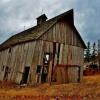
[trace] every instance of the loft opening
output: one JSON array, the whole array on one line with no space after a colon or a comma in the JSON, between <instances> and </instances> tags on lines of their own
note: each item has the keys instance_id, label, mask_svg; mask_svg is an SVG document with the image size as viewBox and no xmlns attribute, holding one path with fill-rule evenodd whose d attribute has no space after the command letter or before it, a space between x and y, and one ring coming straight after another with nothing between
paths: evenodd
<instances>
[{"instance_id":1,"label":"loft opening","mask_svg":"<svg viewBox=\"0 0 100 100\"><path fill-rule=\"evenodd\" d=\"M50 58L51 53L44 53L43 62L45 64L49 64Z\"/></svg>"}]
</instances>

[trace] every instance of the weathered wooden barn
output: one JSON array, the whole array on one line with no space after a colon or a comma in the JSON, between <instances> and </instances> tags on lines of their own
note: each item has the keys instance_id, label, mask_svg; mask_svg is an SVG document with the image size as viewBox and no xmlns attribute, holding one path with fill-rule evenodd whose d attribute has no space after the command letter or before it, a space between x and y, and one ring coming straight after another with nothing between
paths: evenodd
<instances>
[{"instance_id":1,"label":"weathered wooden barn","mask_svg":"<svg viewBox=\"0 0 100 100\"><path fill-rule=\"evenodd\" d=\"M19 84L26 84L31 83L29 84L40 83L50 82L54 81L58 83L78 82L79 82L82 77L83 73L83 67L84 50L86 47L79 33L75 27L74 24L74 18L73 9L72 9L68 11L51 19L47 20L47 18L45 14L42 15L37 18L37 25L29 29L23 31L11 37L3 43L0 46L0 80L10 80Z\"/></svg>"}]
</instances>

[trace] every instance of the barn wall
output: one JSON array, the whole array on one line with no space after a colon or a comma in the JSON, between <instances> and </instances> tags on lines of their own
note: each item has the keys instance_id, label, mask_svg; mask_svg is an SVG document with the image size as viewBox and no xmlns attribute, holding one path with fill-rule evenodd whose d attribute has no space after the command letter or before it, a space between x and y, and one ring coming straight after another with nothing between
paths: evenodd
<instances>
[{"instance_id":1,"label":"barn wall","mask_svg":"<svg viewBox=\"0 0 100 100\"><path fill-rule=\"evenodd\" d=\"M53 70L54 69L55 69L56 64L69 65L76 65L80 66L80 78L82 78L82 71L83 69L82 68L83 64L84 60L83 62L84 54L84 50L83 48L70 45L67 45L65 44L52 42L39 40L39 41L36 42L35 52L33 58L33 66L42 65L43 63L43 57L44 53L50 53L52 54L52 58L50 62L51 64L49 67L51 68L49 68L49 72L50 74L52 63L53 65L54 64ZM70 76L69 78L69 82L77 82L78 77L79 79L78 69L74 67L70 67L72 68L68 68L68 76ZM48 80L47 80L48 82L51 76L51 74L48 75ZM63 78L66 77L67 76L64 76L66 73L65 74L63 73ZM65 78L64 82L68 81L66 79L66 78ZM61 71L64 72L66 70ZM36 68L35 66L34 68ZM72 72L72 76L71 74Z\"/></svg>"},{"instance_id":2,"label":"barn wall","mask_svg":"<svg viewBox=\"0 0 100 100\"><path fill-rule=\"evenodd\" d=\"M83 48L78 47L64 44L60 44L60 51L58 51L58 47L59 43L55 43L56 48L55 51L55 56L54 60L55 58L55 63L57 63L56 59L57 61L57 56L59 52L59 60L58 64L63 64L74 65L78 65L82 66L83 64L84 50ZM44 47L43 48L42 50L45 52L48 52L53 53L53 50L54 46L53 48L54 43L53 42L43 41L44 42L40 45Z\"/></svg>"},{"instance_id":3,"label":"barn wall","mask_svg":"<svg viewBox=\"0 0 100 100\"><path fill-rule=\"evenodd\" d=\"M4 50L0 52L0 80L3 80L4 78L5 70L6 66L8 66L10 70L9 71L8 78L6 79L11 80L17 83L20 83L22 78L25 66L26 66L30 67L30 71L28 77L28 82L31 83L35 83L36 79L36 73L37 65L42 65L43 61L43 56L44 52L53 52L52 47L52 43L44 42L41 40L38 41L34 41L21 44L19 44L10 48ZM4 70L2 70L2 69L4 65ZM10 53L9 51L10 49Z\"/></svg>"},{"instance_id":4,"label":"barn wall","mask_svg":"<svg viewBox=\"0 0 100 100\"><path fill-rule=\"evenodd\" d=\"M62 44L51 42L39 40L37 41L29 42L17 45L13 47L0 52L0 80L3 80L4 75L5 71L5 67L8 66L10 70L9 74L8 75L8 80L11 80L17 83L21 83L19 82L21 81L25 65L30 67L30 70L28 78L28 82L31 83L35 83L36 79L36 73L37 65L42 65L43 63L43 56L45 52L50 53L52 53L54 56L55 57L51 59L55 61L51 63L54 63L54 67L57 64L62 64L67 65L65 64L74 65L78 65L82 66L83 62L83 49L79 47L67 45L66 44ZM49 77L51 76L48 76L48 80L46 81L49 81ZM2 70L2 69L4 65L4 70ZM58 59L58 55L59 53L59 57ZM59 47L60 44L60 49ZM55 52L54 50L55 47Z\"/></svg>"},{"instance_id":5,"label":"barn wall","mask_svg":"<svg viewBox=\"0 0 100 100\"><path fill-rule=\"evenodd\" d=\"M46 32L43 36L42 35L40 39L43 39L44 40L56 42L63 43L70 45L81 47L83 48L82 44L79 37L78 36L75 30L73 25L71 25L64 21L65 22L59 22L54 25L51 29L50 28L48 32Z\"/></svg>"},{"instance_id":6,"label":"barn wall","mask_svg":"<svg viewBox=\"0 0 100 100\"><path fill-rule=\"evenodd\" d=\"M65 21L61 21L61 22L56 23L52 28L47 31L49 32L47 32L42 36L39 38L45 41L49 41L53 42L51 41L58 43L58 44L61 43L60 48L60 55L59 64L66 64L77 65L81 66L80 71L80 75L82 79L83 73L83 68L84 52L84 48L81 41L79 36L77 35L76 30L75 30L73 25L71 25ZM56 59L57 59L57 55L55 53L55 59ZM72 68L70 69L75 70L76 70L78 69ZM56 61L56 60L54 62L55 62L55 66L57 62Z\"/></svg>"},{"instance_id":7,"label":"barn wall","mask_svg":"<svg viewBox=\"0 0 100 100\"><path fill-rule=\"evenodd\" d=\"M35 71L34 73L36 62L37 64L36 60L33 59L33 55L37 60L37 55L35 55L36 53L37 49L36 51L37 48L35 47L39 44L38 43L36 44L35 40L34 42L30 42L17 45L13 47L11 47L11 51L9 53L9 50L10 48L0 52L0 80L3 80L6 66L10 67L9 68L8 80L11 80L15 82L20 83L20 81L21 81L24 69L25 66L29 66L30 68L30 70L29 77L28 81L32 81L33 80L29 78L31 77L32 77L34 82L35 78ZM34 64L34 66L32 66L32 61ZM4 66L4 70L2 70L3 66ZM39 52L37 53L38 55L39 53ZM37 61L39 61L38 59ZM35 51L35 54L34 53Z\"/></svg>"},{"instance_id":8,"label":"barn wall","mask_svg":"<svg viewBox=\"0 0 100 100\"><path fill-rule=\"evenodd\" d=\"M32 41L34 42L29 42L15 46L12 50L13 52L13 50L17 51L15 53L14 51L12 55L16 54L15 57L15 61L11 64L14 64L13 68L14 68L11 76L13 77L11 79L18 83L20 83L20 81L21 81L24 70L24 68L28 66L29 68L30 66L30 69L28 77L28 83L35 83L36 79L35 80L36 70L36 66L39 65L40 65L41 61L42 53L39 51L42 51L41 44L42 46L42 42L40 41ZM12 57L13 59L13 56Z\"/></svg>"},{"instance_id":9,"label":"barn wall","mask_svg":"<svg viewBox=\"0 0 100 100\"><path fill-rule=\"evenodd\" d=\"M3 78L5 70L5 66L7 62L8 56L8 51L10 50L7 49L1 52L0 53L0 80L3 80Z\"/></svg>"},{"instance_id":10,"label":"barn wall","mask_svg":"<svg viewBox=\"0 0 100 100\"><path fill-rule=\"evenodd\" d=\"M71 67L69 68L68 69L68 82L78 82L79 76L80 78L78 71L79 70L78 67Z\"/></svg>"},{"instance_id":11,"label":"barn wall","mask_svg":"<svg viewBox=\"0 0 100 100\"><path fill-rule=\"evenodd\" d=\"M83 71L83 66L82 68L83 64L84 60L83 62L84 54L84 49L79 47L73 46L63 44L59 44L61 45L60 48L60 52L58 65L76 65L80 66L80 75L78 71L79 69L76 67L68 67L68 69L62 67L60 68L56 68L57 72L56 70L57 74L58 79L57 77L58 81L57 79L58 83L60 83L73 82L77 82L79 77L80 77L80 81L82 79L83 73L82 75ZM57 62L57 56L55 56L56 59L54 62ZM57 55L57 51L56 54L54 55ZM56 65L58 63L54 64Z\"/></svg>"},{"instance_id":12,"label":"barn wall","mask_svg":"<svg viewBox=\"0 0 100 100\"><path fill-rule=\"evenodd\" d=\"M54 66L53 69L55 69L56 64L62 64L62 65L77 65L80 66L80 78L82 78L82 71L83 69L82 69L82 66L83 66L84 49L80 47L72 46L70 45L63 44L61 43L61 44L58 43L54 43L54 42L42 41L40 40L40 43L41 45L39 45L40 46L39 48L42 48L42 49L37 49L37 50L40 50L41 53L41 56L40 57L41 57L41 63L38 62L36 64L39 64L42 65L42 61L43 61L43 55L46 52L46 53L51 53L52 54L52 58L50 63L52 63L49 67L50 67L49 69L49 73L52 73L50 72L51 70L50 68L51 68L52 64L54 64ZM71 68L68 68L68 76L70 77L68 79L66 78L65 74L66 76L65 69L63 69L62 74L63 74L64 81L62 81L62 83L67 82L67 80L68 80L68 82L77 82L78 79L79 78L78 70L77 67L71 67ZM58 72L58 76L60 78L61 76L59 76L61 72L61 70L57 71ZM50 77L51 77L51 74L48 75L48 80L47 81L49 81ZM37 58L37 60L34 62L33 65L36 61L40 61L38 60L39 58ZM34 54L37 54L38 53L38 51L36 51L37 53ZM36 48L38 48L38 44ZM59 45L60 45L60 49L59 49ZM58 57L58 55L60 56ZM37 56L37 57L39 57ZM35 58L33 57L33 58ZM38 43L39 43L39 42ZM54 50L55 50L55 51ZM41 51L42 51L42 52ZM35 59L34 60L35 60ZM60 71L60 72L59 72ZM53 74L54 75L54 74ZM61 80L60 80L61 81Z\"/></svg>"},{"instance_id":13,"label":"barn wall","mask_svg":"<svg viewBox=\"0 0 100 100\"><path fill-rule=\"evenodd\" d=\"M73 82L76 83L74 82L79 82L80 80L79 72L77 71L79 71L79 67L75 66L77 67L73 66L75 67L70 67L62 65L58 65L57 67L56 65L55 73L55 77L57 84L61 84Z\"/></svg>"}]
</instances>

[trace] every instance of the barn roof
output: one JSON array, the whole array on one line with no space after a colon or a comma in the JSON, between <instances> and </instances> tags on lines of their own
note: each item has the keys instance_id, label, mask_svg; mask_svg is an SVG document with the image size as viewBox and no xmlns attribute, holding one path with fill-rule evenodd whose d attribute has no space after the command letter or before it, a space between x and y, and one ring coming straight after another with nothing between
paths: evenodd
<instances>
[{"instance_id":1,"label":"barn roof","mask_svg":"<svg viewBox=\"0 0 100 100\"><path fill-rule=\"evenodd\" d=\"M41 24L28 29L14 35L7 40L3 43L0 45L0 50L2 50L10 47L17 44L29 41L32 41L37 39L47 31L56 23L62 18L71 14L73 14L73 9L70 10L64 13L53 18L48 20L49 21L46 21ZM80 35L76 29L75 27L74 27L77 32L78 36L79 36L82 43L84 47L85 49L86 47L86 46Z\"/></svg>"}]
</instances>

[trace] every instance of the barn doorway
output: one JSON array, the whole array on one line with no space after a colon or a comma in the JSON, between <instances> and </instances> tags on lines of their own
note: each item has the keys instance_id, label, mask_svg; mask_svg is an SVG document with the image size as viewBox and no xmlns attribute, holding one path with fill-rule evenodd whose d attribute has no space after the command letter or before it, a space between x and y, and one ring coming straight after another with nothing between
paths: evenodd
<instances>
[{"instance_id":1,"label":"barn doorway","mask_svg":"<svg viewBox=\"0 0 100 100\"><path fill-rule=\"evenodd\" d=\"M9 67L7 65L5 69L4 80L7 80L8 79Z\"/></svg>"},{"instance_id":2,"label":"barn doorway","mask_svg":"<svg viewBox=\"0 0 100 100\"><path fill-rule=\"evenodd\" d=\"M41 78L41 82L43 83L47 82L48 71L49 69L50 56L52 54L48 53L44 53L43 61L43 65Z\"/></svg>"},{"instance_id":3,"label":"barn doorway","mask_svg":"<svg viewBox=\"0 0 100 100\"><path fill-rule=\"evenodd\" d=\"M29 73L30 67L26 67L25 66L24 71L22 78L21 84L26 84L27 82L28 77Z\"/></svg>"}]
</instances>

